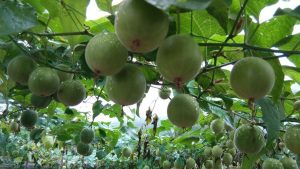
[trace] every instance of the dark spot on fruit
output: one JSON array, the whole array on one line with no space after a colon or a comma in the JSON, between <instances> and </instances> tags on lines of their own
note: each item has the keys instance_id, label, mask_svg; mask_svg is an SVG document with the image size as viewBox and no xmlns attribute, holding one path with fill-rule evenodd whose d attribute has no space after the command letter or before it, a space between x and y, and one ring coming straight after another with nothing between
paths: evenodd
<instances>
[{"instance_id":1,"label":"dark spot on fruit","mask_svg":"<svg viewBox=\"0 0 300 169\"><path fill-rule=\"evenodd\" d=\"M175 77L173 81L174 82L177 89L180 89L182 86L182 78L180 77Z\"/></svg>"},{"instance_id":2,"label":"dark spot on fruit","mask_svg":"<svg viewBox=\"0 0 300 169\"><path fill-rule=\"evenodd\" d=\"M141 43L139 39L136 39L132 41L131 49L134 51L136 51L141 45Z\"/></svg>"}]
</instances>

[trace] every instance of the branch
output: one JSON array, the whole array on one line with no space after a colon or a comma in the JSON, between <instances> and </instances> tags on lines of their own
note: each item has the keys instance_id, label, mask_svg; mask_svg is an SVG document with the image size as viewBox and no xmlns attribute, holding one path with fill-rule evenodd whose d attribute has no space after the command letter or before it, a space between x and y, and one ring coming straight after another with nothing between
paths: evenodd
<instances>
[{"instance_id":1,"label":"branch","mask_svg":"<svg viewBox=\"0 0 300 169\"><path fill-rule=\"evenodd\" d=\"M45 36L49 37L54 36L72 36L81 35L85 35L93 37L93 36L95 36L86 30L79 32L71 32L55 33L44 33L28 32L24 32L26 33L38 36Z\"/></svg>"}]
</instances>

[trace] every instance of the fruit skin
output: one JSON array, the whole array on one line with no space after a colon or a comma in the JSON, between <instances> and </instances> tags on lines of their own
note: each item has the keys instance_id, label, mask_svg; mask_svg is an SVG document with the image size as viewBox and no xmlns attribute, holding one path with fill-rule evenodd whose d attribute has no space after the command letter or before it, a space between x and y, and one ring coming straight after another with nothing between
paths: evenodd
<instances>
[{"instance_id":1,"label":"fruit skin","mask_svg":"<svg viewBox=\"0 0 300 169\"><path fill-rule=\"evenodd\" d=\"M85 156L87 156L90 152L91 146L89 144L81 143L81 142L77 144L77 152L82 155Z\"/></svg>"},{"instance_id":2,"label":"fruit skin","mask_svg":"<svg viewBox=\"0 0 300 169\"><path fill-rule=\"evenodd\" d=\"M220 159L215 159L213 163L213 169L222 169L222 164Z\"/></svg>"},{"instance_id":3,"label":"fruit skin","mask_svg":"<svg viewBox=\"0 0 300 169\"><path fill-rule=\"evenodd\" d=\"M122 154L123 156L127 158L130 157L130 156L132 152L130 148L126 147L124 149L123 147Z\"/></svg>"},{"instance_id":4,"label":"fruit skin","mask_svg":"<svg viewBox=\"0 0 300 169\"><path fill-rule=\"evenodd\" d=\"M57 75L59 76L60 82L62 82L68 80L72 80L74 75L73 73L69 73L58 70L56 70ZM56 67L62 70L69 71L71 71L72 70L70 66L63 64L58 64Z\"/></svg>"},{"instance_id":5,"label":"fruit skin","mask_svg":"<svg viewBox=\"0 0 300 169\"><path fill-rule=\"evenodd\" d=\"M285 169L298 169L298 167L296 161L289 157L285 157L279 161L282 163L282 164L284 168Z\"/></svg>"},{"instance_id":6,"label":"fruit skin","mask_svg":"<svg viewBox=\"0 0 300 169\"><path fill-rule=\"evenodd\" d=\"M180 159L176 159L174 163L174 168L177 169L183 169L184 167L184 162L181 160Z\"/></svg>"},{"instance_id":7,"label":"fruit skin","mask_svg":"<svg viewBox=\"0 0 300 169\"><path fill-rule=\"evenodd\" d=\"M296 126L292 126L287 129L284 137L284 141L287 148L292 152L296 154L300 154L300 125L294 125Z\"/></svg>"},{"instance_id":8,"label":"fruit skin","mask_svg":"<svg viewBox=\"0 0 300 169\"><path fill-rule=\"evenodd\" d=\"M48 96L45 97L39 96L32 94L31 97L31 103L34 107L39 108L46 108L50 103L52 101L52 97Z\"/></svg>"},{"instance_id":9,"label":"fruit skin","mask_svg":"<svg viewBox=\"0 0 300 169\"><path fill-rule=\"evenodd\" d=\"M271 65L266 61L260 58L256 57L247 57L238 61L234 66L231 72L230 77L230 83L232 88L238 96L244 99L257 99L261 98L267 94L271 91L274 85L275 81L275 74L273 69Z\"/></svg>"},{"instance_id":10,"label":"fruit skin","mask_svg":"<svg viewBox=\"0 0 300 169\"><path fill-rule=\"evenodd\" d=\"M21 55L14 58L8 63L7 72L8 76L14 81L23 85L27 85L29 77L32 72L36 67L36 63L29 57Z\"/></svg>"},{"instance_id":11,"label":"fruit skin","mask_svg":"<svg viewBox=\"0 0 300 169\"><path fill-rule=\"evenodd\" d=\"M294 111L296 111L300 110L300 100L298 100L294 102Z\"/></svg>"},{"instance_id":12,"label":"fruit skin","mask_svg":"<svg viewBox=\"0 0 300 169\"><path fill-rule=\"evenodd\" d=\"M143 74L135 65L127 64L126 64L122 70L117 74L113 76L108 76L106 79L105 89L110 99L116 103L124 106L129 105L136 103L142 99L144 95L146 88L146 80Z\"/></svg>"},{"instance_id":13,"label":"fruit skin","mask_svg":"<svg viewBox=\"0 0 300 169\"><path fill-rule=\"evenodd\" d=\"M223 152L223 149L219 146L217 145L213 147L212 150L212 155L216 158L218 158L222 156Z\"/></svg>"},{"instance_id":14,"label":"fruit skin","mask_svg":"<svg viewBox=\"0 0 300 169\"><path fill-rule=\"evenodd\" d=\"M42 138L42 141L44 145L46 148L47 149L49 149L53 147L55 140L54 142L54 137L52 136L46 136Z\"/></svg>"},{"instance_id":15,"label":"fruit skin","mask_svg":"<svg viewBox=\"0 0 300 169\"><path fill-rule=\"evenodd\" d=\"M230 149L233 148L234 148L234 144L232 140L228 140L226 143L226 147Z\"/></svg>"},{"instance_id":16,"label":"fruit skin","mask_svg":"<svg viewBox=\"0 0 300 169\"><path fill-rule=\"evenodd\" d=\"M249 124L246 124L239 126L235 133L234 138L234 143L237 149L242 152L244 153L251 154L256 154L261 151L261 149L265 146L265 142L264 135L262 131L259 127L255 126L247 125Z\"/></svg>"},{"instance_id":17,"label":"fruit skin","mask_svg":"<svg viewBox=\"0 0 300 169\"><path fill-rule=\"evenodd\" d=\"M20 129L19 128L19 124L18 123L14 121L14 123L13 121L10 125L10 130L14 132L18 132Z\"/></svg>"},{"instance_id":18,"label":"fruit skin","mask_svg":"<svg viewBox=\"0 0 300 169\"><path fill-rule=\"evenodd\" d=\"M199 115L200 108L198 103L194 98L187 94L178 94L171 100L167 108L167 111L168 119L175 125L182 128L187 128L191 127L197 122Z\"/></svg>"},{"instance_id":19,"label":"fruit skin","mask_svg":"<svg viewBox=\"0 0 300 169\"><path fill-rule=\"evenodd\" d=\"M184 35L173 35L164 40L161 46L159 47L156 60L157 67L162 76L168 81L175 83L177 87L181 87L185 83L193 79L199 73L203 59L203 58L199 50L199 47L192 37L188 35Z\"/></svg>"},{"instance_id":20,"label":"fruit skin","mask_svg":"<svg viewBox=\"0 0 300 169\"><path fill-rule=\"evenodd\" d=\"M34 95L41 96L49 96L53 94L58 90L60 82L59 76L57 74L53 69L46 67L38 67L40 68L36 68L30 75L28 82L28 86L30 90Z\"/></svg>"},{"instance_id":21,"label":"fruit skin","mask_svg":"<svg viewBox=\"0 0 300 169\"><path fill-rule=\"evenodd\" d=\"M213 167L213 161L211 160L206 160L204 166L205 164L206 169L212 169Z\"/></svg>"},{"instance_id":22,"label":"fruit skin","mask_svg":"<svg viewBox=\"0 0 300 169\"><path fill-rule=\"evenodd\" d=\"M169 23L168 16L162 11L149 4L143 0L124 0L118 10L115 20L115 30L118 37L120 41L129 51L141 53L149 52L157 48L161 43L166 36L168 32L169 27Z\"/></svg>"},{"instance_id":23,"label":"fruit skin","mask_svg":"<svg viewBox=\"0 0 300 169\"><path fill-rule=\"evenodd\" d=\"M186 169L193 169L195 167L196 161L192 158L191 157L187 159L186 162Z\"/></svg>"},{"instance_id":24,"label":"fruit skin","mask_svg":"<svg viewBox=\"0 0 300 169\"><path fill-rule=\"evenodd\" d=\"M119 41L117 37L114 33L104 32L101 33L95 36L88 42L85 52L85 59L88 66L95 74L108 76L109 75L113 75L121 71L121 70L124 66L126 62L128 54L127 50Z\"/></svg>"},{"instance_id":25,"label":"fruit skin","mask_svg":"<svg viewBox=\"0 0 300 169\"><path fill-rule=\"evenodd\" d=\"M162 87L159 92L159 96L160 98L166 100L164 99L168 99L170 97L171 91L170 89L166 87Z\"/></svg>"},{"instance_id":26,"label":"fruit skin","mask_svg":"<svg viewBox=\"0 0 300 169\"><path fill-rule=\"evenodd\" d=\"M206 147L204 150L203 154L205 158L209 158L212 154L212 148L210 147Z\"/></svg>"},{"instance_id":27,"label":"fruit skin","mask_svg":"<svg viewBox=\"0 0 300 169\"><path fill-rule=\"evenodd\" d=\"M234 148L232 148L227 151L233 156L237 155L236 154L236 149Z\"/></svg>"},{"instance_id":28,"label":"fruit skin","mask_svg":"<svg viewBox=\"0 0 300 169\"><path fill-rule=\"evenodd\" d=\"M143 169L150 169L150 168L147 164L146 167L145 165Z\"/></svg>"},{"instance_id":29,"label":"fruit skin","mask_svg":"<svg viewBox=\"0 0 300 169\"><path fill-rule=\"evenodd\" d=\"M92 129L88 128L84 128L84 130L83 128L80 134L80 138L81 142L86 143L84 144L88 144L92 142L94 138L94 131Z\"/></svg>"},{"instance_id":30,"label":"fruit skin","mask_svg":"<svg viewBox=\"0 0 300 169\"><path fill-rule=\"evenodd\" d=\"M271 158L270 158L266 160L265 160L262 165L262 169L284 169L283 165L282 164L279 160Z\"/></svg>"},{"instance_id":31,"label":"fruit skin","mask_svg":"<svg viewBox=\"0 0 300 169\"><path fill-rule=\"evenodd\" d=\"M233 159L232 155L229 153L224 153L223 160L223 165L224 163L227 167L228 166L232 163Z\"/></svg>"},{"instance_id":32,"label":"fruit skin","mask_svg":"<svg viewBox=\"0 0 300 169\"><path fill-rule=\"evenodd\" d=\"M170 169L171 168L171 164L170 161L166 160L163 162L163 169Z\"/></svg>"},{"instance_id":33,"label":"fruit skin","mask_svg":"<svg viewBox=\"0 0 300 169\"><path fill-rule=\"evenodd\" d=\"M84 86L80 81L76 80L68 80L60 84L57 94L58 100L64 104L68 106L74 106L82 102L86 96L86 90Z\"/></svg>"},{"instance_id":34,"label":"fruit skin","mask_svg":"<svg viewBox=\"0 0 300 169\"><path fill-rule=\"evenodd\" d=\"M37 122L38 116L36 112L31 110L27 110L23 111L23 112L21 116L21 120L20 120L22 125L25 127L30 128L32 128L35 124Z\"/></svg>"},{"instance_id":35,"label":"fruit skin","mask_svg":"<svg viewBox=\"0 0 300 169\"><path fill-rule=\"evenodd\" d=\"M220 134L223 133L224 129L224 120L222 119L216 119L212 121L210 127L212 131L216 134Z\"/></svg>"}]
</instances>

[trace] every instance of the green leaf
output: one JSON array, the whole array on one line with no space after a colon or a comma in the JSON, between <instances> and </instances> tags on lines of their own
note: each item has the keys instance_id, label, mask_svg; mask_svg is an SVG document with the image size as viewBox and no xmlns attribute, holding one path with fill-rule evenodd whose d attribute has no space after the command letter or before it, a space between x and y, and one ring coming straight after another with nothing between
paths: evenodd
<instances>
[{"instance_id":1,"label":"green leaf","mask_svg":"<svg viewBox=\"0 0 300 169\"><path fill-rule=\"evenodd\" d=\"M300 78L299 74L300 72L300 68L296 67L286 66L282 66L283 68L284 74L288 76L294 80L295 82L300 83Z\"/></svg>"},{"instance_id":2,"label":"green leaf","mask_svg":"<svg viewBox=\"0 0 300 169\"><path fill-rule=\"evenodd\" d=\"M267 5L271 5L276 3L279 1L277 0L259 0L257 1L249 0L247 5L246 8L247 12L249 12L251 16L252 15L258 20L259 20L259 16L262 9L266 7Z\"/></svg>"},{"instance_id":3,"label":"green leaf","mask_svg":"<svg viewBox=\"0 0 300 169\"><path fill-rule=\"evenodd\" d=\"M159 72L155 69L153 68L155 67L146 66L143 66L139 67L142 72L144 75L146 79L147 83L152 83L158 80L160 76Z\"/></svg>"},{"instance_id":4,"label":"green leaf","mask_svg":"<svg viewBox=\"0 0 300 169\"><path fill-rule=\"evenodd\" d=\"M263 113L263 117L262 118L267 128L267 145L271 143L274 139L278 138L280 130L280 124L281 120L283 120L285 116L285 114L282 109L278 102L276 103L272 102L272 100L268 98L264 98L256 101L256 103L260 106Z\"/></svg>"},{"instance_id":5,"label":"green leaf","mask_svg":"<svg viewBox=\"0 0 300 169\"><path fill-rule=\"evenodd\" d=\"M35 10L30 6L26 4L21 4L17 2L19 1L0 1L0 36L2 35L6 35L14 33L18 33L28 29L31 28L37 24L35 13Z\"/></svg>"},{"instance_id":6,"label":"green leaf","mask_svg":"<svg viewBox=\"0 0 300 169\"><path fill-rule=\"evenodd\" d=\"M278 59L276 59L268 61L271 65L272 66L275 73L275 83L271 92L272 98L273 96L273 101L277 101L280 97L283 90L284 77L284 73L283 72L282 67Z\"/></svg>"},{"instance_id":7,"label":"green leaf","mask_svg":"<svg viewBox=\"0 0 300 169\"><path fill-rule=\"evenodd\" d=\"M165 10L172 6L175 6L181 8L194 10L205 9L209 6L212 1L213 0L200 0L202 1L196 0L145 0L149 3L157 7L158 8Z\"/></svg>"},{"instance_id":8,"label":"green leaf","mask_svg":"<svg viewBox=\"0 0 300 169\"><path fill-rule=\"evenodd\" d=\"M214 0L207 9L208 13L215 17L218 21L222 28L227 32L228 16L229 12L229 8L230 4L227 2L223 0Z\"/></svg>"},{"instance_id":9,"label":"green leaf","mask_svg":"<svg viewBox=\"0 0 300 169\"><path fill-rule=\"evenodd\" d=\"M201 128L196 128L198 129L189 130L191 131L186 132L183 134L179 136L172 142L177 143L188 145L191 145L193 141L194 143L195 141L195 143L199 141L200 140L199 136L201 132Z\"/></svg>"},{"instance_id":10,"label":"green leaf","mask_svg":"<svg viewBox=\"0 0 300 169\"><path fill-rule=\"evenodd\" d=\"M96 2L99 8L104 11L111 13L113 13L112 4L112 0L96 0Z\"/></svg>"},{"instance_id":11,"label":"green leaf","mask_svg":"<svg viewBox=\"0 0 300 169\"><path fill-rule=\"evenodd\" d=\"M280 8L276 11L275 15L284 15L284 14L294 17L299 20L300 20L300 6L297 7L293 10L289 8L284 9L280 9Z\"/></svg>"},{"instance_id":12,"label":"green leaf","mask_svg":"<svg viewBox=\"0 0 300 169\"><path fill-rule=\"evenodd\" d=\"M107 106L102 105L102 102L101 101L97 101L93 104L92 108L93 112L93 119L95 119L102 111L102 110L106 108Z\"/></svg>"}]
</instances>

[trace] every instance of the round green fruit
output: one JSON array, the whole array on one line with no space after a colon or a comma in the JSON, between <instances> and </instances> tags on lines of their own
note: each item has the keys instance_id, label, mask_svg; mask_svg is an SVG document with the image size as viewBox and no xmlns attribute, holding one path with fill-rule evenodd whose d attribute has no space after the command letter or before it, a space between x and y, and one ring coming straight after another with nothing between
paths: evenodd
<instances>
[{"instance_id":1,"label":"round green fruit","mask_svg":"<svg viewBox=\"0 0 300 169\"><path fill-rule=\"evenodd\" d=\"M226 143L226 147L230 149L233 148L234 148L234 144L232 140L227 140Z\"/></svg>"},{"instance_id":2,"label":"round green fruit","mask_svg":"<svg viewBox=\"0 0 300 169\"><path fill-rule=\"evenodd\" d=\"M76 80L68 80L66 81L65 81L60 85L58 90L57 93L58 100L62 103L68 106L74 106L82 102L86 96L86 90L82 83L80 81Z\"/></svg>"},{"instance_id":3,"label":"round green fruit","mask_svg":"<svg viewBox=\"0 0 300 169\"><path fill-rule=\"evenodd\" d=\"M53 147L55 140L54 142L54 137L52 136L46 136L42 138L42 141L44 145L46 148L47 149L49 149Z\"/></svg>"},{"instance_id":4,"label":"round green fruit","mask_svg":"<svg viewBox=\"0 0 300 169\"><path fill-rule=\"evenodd\" d=\"M283 165L282 164L279 160L271 158L270 158L266 160L265 160L262 165L262 169L284 169Z\"/></svg>"},{"instance_id":5,"label":"round green fruit","mask_svg":"<svg viewBox=\"0 0 300 169\"><path fill-rule=\"evenodd\" d=\"M220 159L216 159L213 164L213 169L222 169L222 164Z\"/></svg>"},{"instance_id":6,"label":"round green fruit","mask_svg":"<svg viewBox=\"0 0 300 169\"><path fill-rule=\"evenodd\" d=\"M287 129L285 134L284 141L287 148L292 152L296 154L300 154L300 125L294 125L296 126L292 126Z\"/></svg>"},{"instance_id":7,"label":"round green fruit","mask_svg":"<svg viewBox=\"0 0 300 169\"><path fill-rule=\"evenodd\" d=\"M213 157L218 158L220 158L222 156L223 152L223 149L219 146L217 145L212 148L212 153Z\"/></svg>"},{"instance_id":8,"label":"round green fruit","mask_svg":"<svg viewBox=\"0 0 300 169\"><path fill-rule=\"evenodd\" d=\"M45 108L49 105L52 100L52 97L50 96L44 96L46 97L39 96L32 94L31 97L31 103L34 107L39 108Z\"/></svg>"},{"instance_id":9,"label":"round green fruit","mask_svg":"<svg viewBox=\"0 0 300 169\"><path fill-rule=\"evenodd\" d=\"M130 157L130 156L132 152L130 148L126 147L124 149L123 147L122 153L123 157L127 157L126 158Z\"/></svg>"},{"instance_id":10,"label":"round green fruit","mask_svg":"<svg viewBox=\"0 0 300 169\"><path fill-rule=\"evenodd\" d=\"M92 142L94 138L94 131L90 128L86 128L82 129L82 130L80 134L80 139L82 143L88 144Z\"/></svg>"},{"instance_id":11,"label":"round green fruit","mask_svg":"<svg viewBox=\"0 0 300 169\"><path fill-rule=\"evenodd\" d=\"M162 167L163 165L163 169L170 169L171 167L171 162L167 160L164 161Z\"/></svg>"},{"instance_id":12,"label":"round green fruit","mask_svg":"<svg viewBox=\"0 0 300 169\"><path fill-rule=\"evenodd\" d=\"M24 56L18 56L14 58L8 63L7 72L8 76L14 81L23 85L27 85L29 77L32 72L36 67L36 63L30 57Z\"/></svg>"},{"instance_id":13,"label":"round green fruit","mask_svg":"<svg viewBox=\"0 0 300 169\"><path fill-rule=\"evenodd\" d=\"M223 158L223 164L226 164L224 165L229 166L231 163L232 165L233 158L231 154L229 153L224 153Z\"/></svg>"},{"instance_id":14,"label":"round green fruit","mask_svg":"<svg viewBox=\"0 0 300 169\"><path fill-rule=\"evenodd\" d=\"M126 62L128 54L127 50L119 41L117 37L114 33L104 32L93 37L88 43L85 52L85 59L88 66L95 74L100 75L108 76L109 75L113 75L121 71L121 70L124 66Z\"/></svg>"},{"instance_id":15,"label":"round green fruit","mask_svg":"<svg viewBox=\"0 0 300 169\"><path fill-rule=\"evenodd\" d=\"M146 165L142 168L145 169L149 169L151 168L147 165Z\"/></svg>"},{"instance_id":16,"label":"round green fruit","mask_svg":"<svg viewBox=\"0 0 300 169\"><path fill-rule=\"evenodd\" d=\"M164 100L169 98L171 93L171 90L170 89L166 87L162 87L159 91L159 96L161 99L165 99Z\"/></svg>"},{"instance_id":17,"label":"round green fruit","mask_svg":"<svg viewBox=\"0 0 300 169\"><path fill-rule=\"evenodd\" d=\"M224 120L222 119L216 119L212 121L210 127L212 131L216 134L220 134L223 133L224 129Z\"/></svg>"},{"instance_id":18,"label":"round green fruit","mask_svg":"<svg viewBox=\"0 0 300 169\"><path fill-rule=\"evenodd\" d=\"M213 161L211 160L206 160L204 164L205 168L208 169L212 169L213 167Z\"/></svg>"},{"instance_id":19,"label":"round green fruit","mask_svg":"<svg viewBox=\"0 0 300 169\"><path fill-rule=\"evenodd\" d=\"M19 130L19 124L16 122L12 122L10 125L10 130L13 132L18 132Z\"/></svg>"},{"instance_id":20,"label":"round green fruit","mask_svg":"<svg viewBox=\"0 0 300 169\"><path fill-rule=\"evenodd\" d=\"M82 155L85 156L87 156L90 152L91 146L89 144L81 143L81 142L77 144L77 152Z\"/></svg>"},{"instance_id":21,"label":"round green fruit","mask_svg":"<svg viewBox=\"0 0 300 169\"><path fill-rule=\"evenodd\" d=\"M177 169L183 169L184 167L184 161L180 159L176 159L174 162L174 168Z\"/></svg>"},{"instance_id":22,"label":"round green fruit","mask_svg":"<svg viewBox=\"0 0 300 169\"><path fill-rule=\"evenodd\" d=\"M57 74L53 69L46 67L40 67L36 69L30 74L30 76L28 82L28 86L30 90L34 95L41 96L49 96L55 93L58 89L60 84L60 80L58 75Z\"/></svg>"},{"instance_id":23,"label":"round green fruit","mask_svg":"<svg viewBox=\"0 0 300 169\"><path fill-rule=\"evenodd\" d=\"M236 154L236 149L235 148L231 148L227 151L233 156L237 155Z\"/></svg>"},{"instance_id":24,"label":"round green fruit","mask_svg":"<svg viewBox=\"0 0 300 169\"><path fill-rule=\"evenodd\" d=\"M167 111L168 119L175 125L182 128L187 128L191 127L197 122L199 115L200 108L198 103L194 98L187 94L178 94L171 100L167 108Z\"/></svg>"},{"instance_id":25,"label":"round green fruit","mask_svg":"<svg viewBox=\"0 0 300 169\"><path fill-rule=\"evenodd\" d=\"M294 102L294 111L296 111L300 110L300 100L298 100Z\"/></svg>"},{"instance_id":26,"label":"round green fruit","mask_svg":"<svg viewBox=\"0 0 300 169\"><path fill-rule=\"evenodd\" d=\"M23 111L23 112L21 116L21 120L20 120L22 125L25 127L30 128L32 128L35 124L37 122L38 116L36 112L31 110L27 110Z\"/></svg>"},{"instance_id":27,"label":"round green fruit","mask_svg":"<svg viewBox=\"0 0 300 169\"><path fill-rule=\"evenodd\" d=\"M124 0L118 10L115 20L115 30L118 37L120 41L129 51L142 53L149 52L157 48L161 43L166 36L168 32L169 24L168 16L164 12L149 4L144 0Z\"/></svg>"},{"instance_id":28,"label":"round green fruit","mask_svg":"<svg viewBox=\"0 0 300 169\"><path fill-rule=\"evenodd\" d=\"M74 75L73 73L69 73L65 71L70 71L72 70L70 66L63 64L58 64L56 67L61 70L56 70L57 75L59 76L60 82L63 82L68 80L72 80Z\"/></svg>"},{"instance_id":29,"label":"round green fruit","mask_svg":"<svg viewBox=\"0 0 300 169\"><path fill-rule=\"evenodd\" d=\"M210 147L206 147L204 150L203 154L206 159L210 157L211 157L212 153L212 148Z\"/></svg>"},{"instance_id":30,"label":"round green fruit","mask_svg":"<svg viewBox=\"0 0 300 169\"><path fill-rule=\"evenodd\" d=\"M146 88L146 80L142 72L135 66L131 64L126 64L122 70L118 73L115 75L106 77L106 81L105 88L108 95L110 99L116 103L124 106L129 105L136 103L142 99L144 95Z\"/></svg>"},{"instance_id":31,"label":"round green fruit","mask_svg":"<svg viewBox=\"0 0 300 169\"><path fill-rule=\"evenodd\" d=\"M185 83L193 79L200 71L201 65L203 58L199 50L199 46L197 44L193 39L193 38L188 35L172 35L163 41L162 45L159 47L156 60L157 67L162 76L167 80L176 84L177 87L181 87Z\"/></svg>"},{"instance_id":32,"label":"round green fruit","mask_svg":"<svg viewBox=\"0 0 300 169\"><path fill-rule=\"evenodd\" d=\"M196 161L192 158L191 157L187 159L186 162L186 169L193 169L195 167Z\"/></svg>"},{"instance_id":33,"label":"round green fruit","mask_svg":"<svg viewBox=\"0 0 300 169\"><path fill-rule=\"evenodd\" d=\"M296 161L289 157L285 157L279 161L282 163L282 164L284 168L285 169L298 169L298 166Z\"/></svg>"},{"instance_id":34,"label":"round green fruit","mask_svg":"<svg viewBox=\"0 0 300 169\"><path fill-rule=\"evenodd\" d=\"M240 97L244 99L258 99L263 97L271 91L274 85L275 81L275 74L273 69L271 65L266 61L260 58L256 57L246 57L237 62L234 66L231 72L230 77L230 83L232 88L236 94Z\"/></svg>"},{"instance_id":35,"label":"round green fruit","mask_svg":"<svg viewBox=\"0 0 300 169\"><path fill-rule=\"evenodd\" d=\"M244 153L251 154L256 154L261 151L261 150L265 145L264 133L263 132L259 127L245 124L246 125L242 125L238 128L237 129L234 136L234 143L237 149L242 152Z\"/></svg>"}]
</instances>

